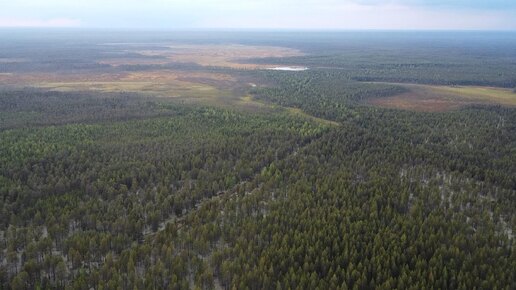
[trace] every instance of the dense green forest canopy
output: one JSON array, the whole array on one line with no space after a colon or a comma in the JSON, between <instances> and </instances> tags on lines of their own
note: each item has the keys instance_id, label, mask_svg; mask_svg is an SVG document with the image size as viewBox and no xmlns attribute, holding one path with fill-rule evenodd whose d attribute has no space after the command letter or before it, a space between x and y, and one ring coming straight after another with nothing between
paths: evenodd
<instances>
[{"instance_id":1,"label":"dense green forest canopy","mask_svg":"<svg viewBox=\"0 0 516 290\"><path fill-rule=\"evenodd\" d=\"M136 71L144 73L164 69L190 75L227 74L243 85L231 85L232 93L208 102L155 96L143 92L45 89L25 83L3 83L0 92L0 289L435 289L516 289L514 234L516 228L516 107L491 104L469 104L453 111L423 112L369 106L367 99L391 97L408 92L403 85L382 82L516 87L516 35L508 33L421 34L385 32L362 35L351 33L222 33L218 34L154 33L137 36L120 32L116 36L91 33L80 41L63 32L53 32L48 39L25 32L1 31L0 49L0 76L39 72L65 78L67 74L119 74ZM172 41L199 45L228 42L246 45L275 45L301 49L303 56L245 60L259 63L308 66L309 70L296 72L209 67L191 63L104 65L97 61L105 56L127 58L123 42L136 42L146 49L160 49ZM198 79L212 86L214 80ZM136 55L144 59L160 57Z\"/></svg>"}]
</instances>

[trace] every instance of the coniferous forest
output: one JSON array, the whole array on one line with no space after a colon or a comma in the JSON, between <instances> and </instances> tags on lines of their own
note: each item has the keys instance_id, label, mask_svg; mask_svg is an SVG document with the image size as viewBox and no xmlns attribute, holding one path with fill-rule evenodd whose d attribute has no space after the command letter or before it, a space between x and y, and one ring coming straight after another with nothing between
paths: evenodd
<instances>
[{"instance_id":1,"label":"coniferous forest","mask_svg":"<svg viewBox=\"0 0 516 290\"><path fill-rule=\"evenodd\" d=\"M0 289L508 289L516 289L516 251L514 241L516 223L516 36L510 33L499 35L450 35L438 39L431 34L418 38L394 33L383 38L342 33L311 34L253 34L187 35L181 34L117 35L116 45L102 46L112 36L100 34L84 42L58 32L46 39L27 34L2 33L0 49L0 129ZM140 43L146 50L165 51L164 43L192 43L203 46L237 43L243 46L286 47L298 50L298 55L238 58L209 65L177 60L163 62L164 56L135 53L129 42ZM304 66L308 70L292 71L271 70L261 66ZM416 110L399 105L411 97L418 100ZM479 99L485 90L493 90L493 99ZM373 100L389 100L389 106L378 105ZM136 79L153 73L154 79Z\"/></svg>"}]
</instances>

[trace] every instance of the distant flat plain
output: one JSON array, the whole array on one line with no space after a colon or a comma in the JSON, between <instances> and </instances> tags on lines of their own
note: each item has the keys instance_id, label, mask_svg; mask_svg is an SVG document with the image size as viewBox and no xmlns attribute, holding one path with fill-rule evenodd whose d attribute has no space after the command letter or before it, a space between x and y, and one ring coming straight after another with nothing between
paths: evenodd
<instances>
[{"instance_id":1,"label":"distant flat plain","mask_svg":"<svg viewBox=\"0 0 516 290\"><path fill-rule=\"evenodd\" d=\"M107 66L106 71L78 71L73 73L47 72L36 72L0 73L0 85L31 86L50 90L69 91L134 92L163 97L171 97L189 101L260 108L247 92L249 88L249 80L240 78L242 71L268 70L287 70L283 73L299 73L309 68L302 63L296 65L255 61L262 59L298 57L307 54L299 49L276 46L259 46L235 44L153 44L109 43L103 45L107 48L114 46L124 46L123 56L114 57L108 53L96 60L97 64ZM399 83L388 83L405 87L407 91L401 94L387 97L366 99L365 103L380 107L432 112L452 110L473 104L496 104L506 106L516 106L516 94L512 89L476 86L451 86ZM125 70L124 66L154 66L149 70L135 71ZM0 62L7 63L27 62L27 59L13 58L1 58ZM170 67L178 64L195 65L198 69L175 69ZM252 80L255 87L261 85L258 80Z\"/></svg>"}]
</instances>

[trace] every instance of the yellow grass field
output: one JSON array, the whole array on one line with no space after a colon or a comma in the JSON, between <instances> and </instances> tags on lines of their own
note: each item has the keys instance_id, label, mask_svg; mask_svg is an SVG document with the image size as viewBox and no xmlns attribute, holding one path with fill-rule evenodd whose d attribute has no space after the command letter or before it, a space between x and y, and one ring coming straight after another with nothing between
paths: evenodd
<instances>
[{"instance_id":1,"label":"yellow grass field","mask_svg":"<svg viewBox=\"0 0 516 290\"><path fill-rule=\"evenodd\" d=\"M516 93L509 89L473 86L438 86L410 84L395 84L406 87L409 91L399 95L383 98L378 98L369 100L369 104L390 108L395 108L418 111L427 111L431 112L446 111L460 108L468 105L477 104L497 104L507 106L516 106Z\"/></svg>"},{"instance_id":2,"label":"yellow grass field","mask_svg":"<svg viewBox=\"0 0 516 290\"><path fill-rule=\"evenodd\" d=\"M237 79L232 75L208 71L175 70L159 69L132 72L122 70L114 72L94 72L80 71L69 73L54 73L40 72L18 73L6 73L0 74L0 85L31 86L52 90L67 91L131 92L147 94L162 97L171 97L186 102L201 102L226 106L233 105L253 110L267 108L254 101L246 100L241 97L246 94L248 83ZM129 47L127 51L131 56L114 59L98 59L98 63L110 65L114 67L126 64L133 65L139 65L177 63L192 63L209 67L225 67L239 69L250 69L269 68L271 65L250 63L254 58L275 57L285 57L303 55L300 51L290 48L267 46L252 46L235 44L213 45L198 45L170 44L163 49L145 50L137 46Z\"/></svg>"},{"instance_id":3,"label":"yellow grass field","mask_svg":"<svg viewBox=\"0 0 516 290\"><path fill-rule=\"evenodd\" d=\"M441 86L433 88L436 92L445 94L448 93L459 96L465 99L473 101L483 102L496 103L509 106L516 106L516 93L509 89L496 88L490 87L446 87Z\"/></svg>"},{"instance_id":4,"label":"yellow grass field","mask_svg":"<svg viewBox=\"0 0 516 290\"><path fill-rule=\"evenodd\" d=\"M105 59L98 62L102 64L108 64L114 66L129 64L152 64L181 63L193 63L205 66L210 66L227 67L241 69L250 69L267 68L272 65L247 63L246 61L256 58L279 57L288 57L305 55L301 51L294 49L282 47L266 46L253 46L233 44L227 44L223 45L169 45L168 49L160 50L141 50L135 49L130 51L145 56L150 56L158 58L139 58Z\"/></svg>"},{"instance_id":5,"label":"yellow grass field","mask_svg":"<svg viewBox=\"0 0 516 290\"><path fill-rule=\"evenodd\" d=\"M6 84L24 86L28 85L52 90L69 91L134 92L163 97L188 98L214 98L230 94L232 88L236 86L237 82L234 78L227 74L204 72L189 72L165 70L109 74L69 74L65 75L37 73L29 74L20 74L0 75L0 84Z\"/></svg>"}]
</instances>

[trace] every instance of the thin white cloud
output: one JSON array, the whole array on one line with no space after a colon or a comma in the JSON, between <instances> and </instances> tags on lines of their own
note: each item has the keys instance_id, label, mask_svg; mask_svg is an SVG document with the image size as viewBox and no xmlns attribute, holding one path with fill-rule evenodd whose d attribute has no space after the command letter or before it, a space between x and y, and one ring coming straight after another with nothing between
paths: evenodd
<instances>
[{"instance_id":1,"label":"thin white cloud","mask_svg":"<svg viewBox=\"0 0 516 290\"><path fill-rule=\"evenodd\" d=\"M204 27L228 28L246 28L323 29L329 28L336 29L373 29L414 30L420 29L429 30L435 29L444 30L471 30L516 29L516 19L511 11L460 11L436 9L426 9L395 4L379 5L342 4L330 7L292 7L287 14L282 11L257 11L252 15L227 14L223 15L214 15L205 19L200 25Z\"/></svg>"},{"instance_id":2,"label":"thin white cloud","mask_svg":"<svg viewBox=\"0 0 516 290\"><path fill-rule=\"evenodd\" d=\"M63 18L42 19L28 18L0 17L0 27L79 27L81 23L79 19Z\"/></svg>"}]
</instances>

